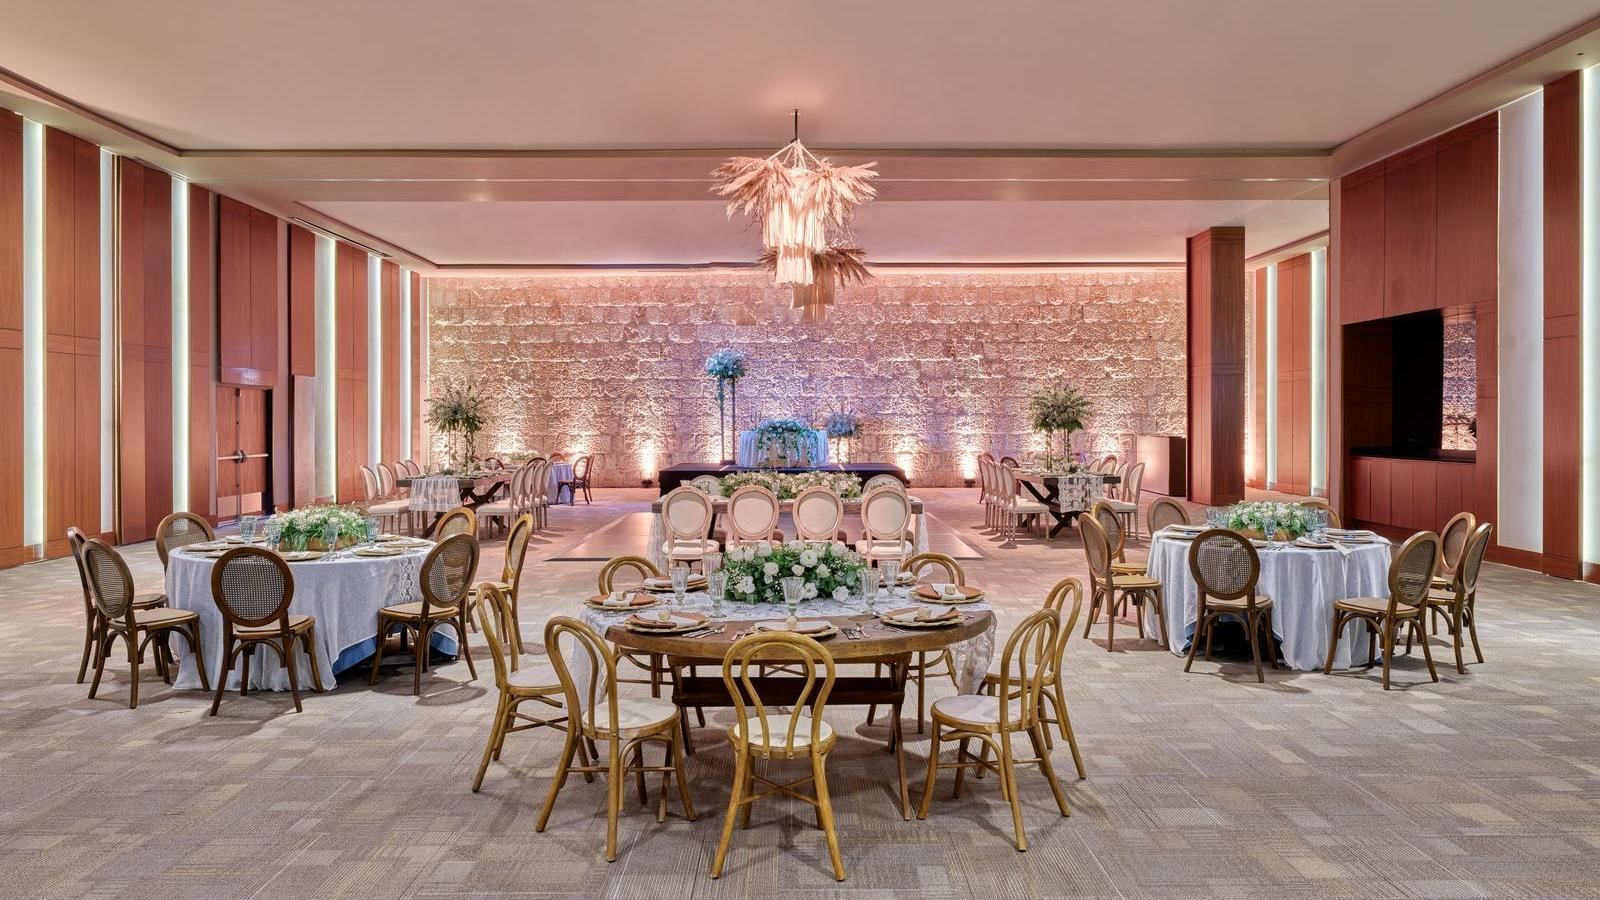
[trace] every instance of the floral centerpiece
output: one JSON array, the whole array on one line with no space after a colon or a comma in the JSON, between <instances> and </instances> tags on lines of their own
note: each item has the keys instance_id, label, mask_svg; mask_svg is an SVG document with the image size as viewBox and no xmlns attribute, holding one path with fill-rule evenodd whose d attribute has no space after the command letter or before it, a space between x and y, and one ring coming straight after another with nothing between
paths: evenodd
<instances>
[{"instance_id":1,"label":"floral centerpiece","mask_svg":"<svg viewBox=\"0 0 1600 900\"><path fill-rule=\"evenodd\" d=\"M731 474L721 479L719 487L723 496L731 496L738 488L752 484L760 485L771 491L781 500L793 499L801 490L812 485L821 485L829 488L844 499L859 497L862 491L862 483L859 477L851 473L839 472L815 471L791 474L756 471Z\"/></svg>"},{"instance_id":2,"label":"floral centerpiece","mask_svg":"<svg viewBox=\"0 0 1600 900\"><path fill-rule=\"evenodd\" d=\"M435 431L446 436L450 447L450 464L452 468L464 468L476 457L475 444L477 436L485 427L486 419L484 410L485 398L471 382L446 382L438 396L428 398L427 424Z\"/></svg>"},{"instance_id":3,"label":"floral centerpiece","mask_svg":"<svg viewBox=\"0 0 1600 900\"><path fill-rule=\"evenodd\" d=\"M1082 468L1074 457L1069 454L1043 454L1030 457L1029 462L1030 468L1042 473L1051 474L1077 474Z\"/></svg>"},{"instance_id":4,"label":"floral centerpiece","mask_svg":"<svg viewBox=\"0 0 1600 900\"><path fill-rule=\"evenodd\" d=\"M1269 522L1273 529L1272 540L1290 540L1309 534L1319 526L1318 517L1313 509L1298 504L1267 501L1238 503L1225 510L1225 527L1252 537L1268 537Z\"/></svg>"},{"instance_id":5,"label":"floral centerpiece","mask_svg":"<svg viewBox=\"0 0 1600 900\"><path fill-rule=\"evenodd\" d=\"M779 543L763 541L734 547L725 554L724 567L728 574L728 590L731 597L742 602L782 603L781 578L793 576L803 578L803 599L826 597L839 601L845 600L859 583L859 574L865 564L857 557L851 556L845 544L839 542L810 544L794 541Z\"/></svg>"},{"instance_id":6,"label":"floral centerpiece","mask_svg":"<svg viewBox=\"0 0 1600 900\"><path fill-rule=\"evenodd\" d=\"M827 436L835 443L834 456L836 460L840 458L839 447L842 442L852 440L861 435L863 424L861 417L853 410L840 410L829 414L825 419L823 425Z\"/></svg>"},{"instance_id":7,"label":"floral centerpiece","mask_svg":"<svg viewBox=\"0 0 1600 900\"><path fill-rule=\"evenodd\" d=\"M706 374L716 380L716 396L719 412L719 437L723 458L727 460L727 420L732 418L737 429L736 406L737 380L747 374L746 356L730 348L721 348L707 358L704 370ZM725 399L730 400L731 414L725 415Z\"/></svg>"},{"instance_id":8,"label":"floral centerpiece","mask_svg":"<svg viewBox=\"0 0 1600 900\"><path fill-rule=\"evenodd\" d=\"M1066 450L1066 444L1072 433L1085 429L1085 420L1092 411L1092 403L1074 388L1065 384L1058 384L1047 388L1032 396L1030 400L1030 411L1033 429L1046 433L1048 443L1052 441L1054 435L1060 433L1064 435L1062 450Z\"/></svg>"},{"instance_id":9,"label":"floral centerpiece","mask_svg":"<svg viewBox=\"0 0 1600 900\"><path fill-rule=\"evenodd\" d=\"M328 550L325 540L326 528L329 522L338 522L339 540L336 549L352 545L365 539L365 521L368 512L355 506L317 505L300 508L273 516L270 521L279 527L278 538L280 546L289 549Z\"/></svg>"},{"instance_id":10,"label":"floral centerpiece","mask_svg":"<svg viewBox=\"0 0 1600 900\"><path fill-rule=\"evenodd\" d=\"M781 464L802 458L804 444L812 432L811 427L803 421L792 418L762 420L754 429L756 453L765 454L769 460L775 460Z\"/></svg>"}]
</instances>

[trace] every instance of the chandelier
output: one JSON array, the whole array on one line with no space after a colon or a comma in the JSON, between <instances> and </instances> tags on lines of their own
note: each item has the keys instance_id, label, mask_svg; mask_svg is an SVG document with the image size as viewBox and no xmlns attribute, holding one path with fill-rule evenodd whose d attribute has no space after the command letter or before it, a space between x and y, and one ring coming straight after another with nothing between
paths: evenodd
<instances>
[{"instance_id":1,"label":"chandelier","mask_svg":"<svg viewBox=\"0 0 1600 900\"><path fill-rule=\"evenodd\" d=\"M821 321L839 286L862 282L871 277L864 263L864 250L854 244L851 224L855 208L874 199L875 161L858 166L838 166L811 153L798 138L798 110L794 110L794 139L767 158L733 157L712 172L718 183L712 189L728 201L727 213L749 215L761 221L764 252L758 262L774 273L775 284L793 286L793 308L801 310L804 322Z\"/></svg>"}]
</instances>

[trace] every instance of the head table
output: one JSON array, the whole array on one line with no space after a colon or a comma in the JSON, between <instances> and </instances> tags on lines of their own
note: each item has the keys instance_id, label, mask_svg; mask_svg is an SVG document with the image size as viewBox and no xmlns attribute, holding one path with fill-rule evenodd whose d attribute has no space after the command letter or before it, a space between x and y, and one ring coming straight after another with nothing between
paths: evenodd
<instances>
[{"instance_id":1,"label":"head table","mask_svg":"<svg viewBox=\"0 0 1600 900\"><path fill-rule=\"evenodd\" d=\"M1388 597L1389 542L1378 536L1371 543L1339 544L1336 549L1312 549L1281 542L1258 550L1261 568L1257 592L1273 599L1272 627L1287 665L1302 671L1320 670L1325 663L1335 600L1357 597ZM1165 530L1155 533L1146 569L1148 576L1160 580L1168 644L1174 653L1185 654L1195 629L1197 614L1197 587L1188 564L1191 542ZM1366 662L1366 641L1355 640L1366 626L1358 621L1348 625L1335 653L1335 669ZM1158 638L1156 616L1145 617L1145 637Z\"/></svg>"},{"instance_id":2,"label":"head table","mask_svg":"<svg viewBox=\"0 0 1600 900\"><path fill-rule=\"evenodd\" d=\"M395 557L359 557L347 549L312 560L289 563L295 588L289 612L314 616L318 667L323 685L333 686L334 675L370 657L376 648L377 614L381 607L420 600L419 573L432 542L421 542ZM165 586L172 607L198 612L209 678L214 686L222 663L223 620L212 596L211 579L216 559L184 548L171 554ZM257 650L251 666L251 689L289 690L287 672L273 652ZM175 687L198 690L201 683L191 654L184 654ZM434 631L430 644L442 653L453 654L456 650L456 636L450 628ZM296 643L297 663L302 690L311 683L305 651ZM229 679L229 689L238 687L240 667L236 665Z\"/></svg>"},{"instance_id":3,"label":"head table","mask_svg":"<svg viewBox=\"0 0 1600 900\"><path fill-rule=\"evenodd\" d=\"M666 568L667 560L663 550L667 534L662 515L662 502L658 497L651 505L651 522L646 555L659 568ZM923 503L918 497L908 497L911 510L912 547L914 553L925 553L930 548ZM862 497L842 499L845 516L859 521ZM728 498L721 496L711 496L714 518L727 514ZM794 503L793 499L780 500L780 513L792 514Z\"/></svg>"}]
</instances>

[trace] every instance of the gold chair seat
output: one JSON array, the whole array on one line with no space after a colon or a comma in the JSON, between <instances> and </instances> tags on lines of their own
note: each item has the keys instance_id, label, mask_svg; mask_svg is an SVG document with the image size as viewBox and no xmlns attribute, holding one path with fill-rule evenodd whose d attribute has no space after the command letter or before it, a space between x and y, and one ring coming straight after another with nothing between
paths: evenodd
<instances>
[{"instance_id":1,"label":"gold chair seat","mask_svg":"<svg viewBox=\"0 0 1600 900\"><path fill-rule=\"evenodd\" d=\"M422 600L409 603L384 607L380 612L381 616L389 619L410 620L420 620L422 616ZM436 619L458 616L459 609L453 605L448 606L430 605L428 612L430 618Z\"/></svg>"},{"instance_id":2,"label":"gold chair seat","mask_svg":"<svg viewBox=\"0 0 1600 900\"><path fill-rule=\"evenodd\" d=\"M553 670L545 666L539 666L528 668L520 668L516 671L509 673L507 682L512 691L519 696L548 696L562 693L563 689Z\"/></svg>"},{"instance_id":3,"label":"gold chair seat","mask_svg":"<svg viewBox=\"0 0 1600 900\"><path fill-rule=\"evenodd\" d=\"M1431 587L1442 589L1449 589L1452 585L1454 579L1442 576L1436 575L1431 578Z\"/></svg>"},{"instance_id":4,"label":"gold chair seat","mask_svg":"<svg viewBox=\"0 0 1600 900\"><path fill-rule=\"evenodd\" d=\"M998 697L986 694L963 695L939 698L933 703L931 709L937 719L941 719L959 726L969 726L980 729L996 730L999 723L1000 708ZM1022 715L1021 700L1014 698L1008 702L1008 723L1017 723Z\"/></svg>"},{"instance_id":5,"label":"gold chair seat","mask_svg":"<svg viewBox=\"0 0 1600 900\"><path fill-rule=\"evenodd\" d=\"M870 542L863 540L857 542L856 549L861 555L872 559L899 558L905 558L915 554L915 548L908 541L883 540Z\"/></svg>"},{"instance_id":6,"label":"gold chair seat","mask_svg":"<svg viewBox=\"0 0 1600 900\"><path fill-rule=\"evenodd\" d=\"M1124 575L1113 574L1112 581L1113 587L1119 590L1147 590L1161 587L1161 582L1157 579L1142 574Z\"/></svg>"},{"instance_id":7,"label":"gold chair seat","mask_svg":"<svg viewBox=\"0 0 1600 900\"><path fill-rule=\"evenodd\" d=\"M1334 609L1365 615L1383 615L1387 613L1390 601L1386 598L1361 597L1340 599L1334 602ZM1411 606L1401 603L1396 605L1396 618L1405 618L1420 615L1422 606Z\"/></svg>"},{"instance_id":8,"label":"gold chair seat","mask_svg":"<svg viewBox=\"0 0 1600 900\"><path fill-rule=\"evenodd\" d=\"M169 601L166 593L137 596L132 602L133 608L137 611L143 611L167 606Z\"/></svg>"},{"instance_id":9,"label":"gold chair seat","mask_svg":"<svg viewBox=\"0 0 1600 900\"><path fill-rule=\"evenodd\" d=\"M1453 605L1457 599L1454 591L1446 591L1430 590L1426 597L1426 604L1432 606L1446 606Z\"/></svg>"},{"instance_id":10,"label":"gold chair seat","mask_svg":"<svg viewBox=\"0 0 1600 900\"><path fill-rule=\"evenodd\" d=\"M645 697L620 697L617 703L617 712L619 733L637 732L669 727L677 722L678 709L670 700ZM595 706L593 720L597 734L610 736L610 702L602 701ZM587 714L584 718L586 723L591 720Z\"/></svg>"},{"instance_id":11,"label":"gold chair seat","mask_svg":"<svg viewBox=\"0 0 1600 900\"><path fill-rule=\"evenodd\" d=\"M137 611L136 622L140 628L163 628L186 624L192 622L198 621L198 614L190 611L166 607L157 607L146 610ZM126 627L126 618L113 623Z\"/></svg>"},{"instance_id":12,"label":"gold chair seat","mask_svg":"<svg viewBox=\"0 0 1600 900\"><path fill-rule=\"evenodd\" d=\"M278 635L282 632L276 622L260 626L242 626L236 627L234 632L237 637L244 638L267 637ZM290 614L289 619L289 629L291 633L298 634L310 629L315 623L314 616L302 614Z\"/></svg>"},{"instance_id":13,"label":"gold chair seat","mask_svg":"<svg viewBox=\"0 0 1600 900\"><path fill-rule=\"evenodd\" d=\"M1205 603L1209 609L1220 610L1234 610L1243 611L1248 609L1248 596L1230 599L1221 599L1208 596ZM1269 597L1259 593L1255 595L1256 609L1269 608L1273 607L1273 600Z\"/></svg>"},{"instance_id":14,"label":"gold chair seat","mask_svg":"<svg viewBox=\"0 0 1600 900\"><path fill-rule=\"evenodd\" d=\"M735 742L746 742L745 733L749 735L747 742L754 748L767 750L776 749L782 750L808 748L812 742L812 718L802 715L797 717L792 743L787 740L787 732L791 719L789 714L781 713L765 715L766 741L762 740L761 716L751 716L741 723L736 723L730 727L730 735ZM820 747L825 750L833 745L835 737L832 727L824 719L820 726Z\"/></svg>"},{"instance_id":15,"label":"gold chair seat","mask_svg":"<svg viewBox=\"0 0 1600 900\"><path fill-rule=\"evenodd\" d=\"M1121 562L1110 564L1110 570L1113 575L1131 575L1146 576L1146 563L1140 562Z\"/></svg>"}]
</instances>

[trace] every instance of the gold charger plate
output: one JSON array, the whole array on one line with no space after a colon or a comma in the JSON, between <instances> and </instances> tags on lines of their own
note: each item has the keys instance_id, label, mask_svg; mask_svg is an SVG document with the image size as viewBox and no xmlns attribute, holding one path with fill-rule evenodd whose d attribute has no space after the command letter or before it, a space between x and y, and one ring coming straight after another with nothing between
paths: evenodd
<instances>
[{"instance_id":1,"label":"gold charger plate","mask_svg":"<svg viewBox=\"0 0 1600 900\"><path fill-rule=\"evenodd\" d=\"M368 558L385 558L399 556L405 551L401 548L367 547L361 547L352 551L353 555Z\"/></svg>"},{"instance_id":2,"label":"gold charger plate","mask_svg":"<svg viewBox=\"0 0 1600 900\"><path fill-rule=\"evenodd\" d=\"M921 601L949 606L957 606L980 602L984 599L984 592L975 588L967 586L957 586L963 595L960 599L947 599L938 594L931 584L922 584L911 591L910 595Z\"/></svg>"},{"instance_id":3,"label":"gold charger plate","mask_svg":"<svg viewBox=\"0 0 1600 900\"><path fill-rule=\"evenodd\" d=\"M903 614L917 612L923 612L925 608L919 607L912 607L887 611L879 616L880 621L891 626L909 628L933 628L946 627L958 624L965 620L960 614L933 621L914 619L897 619Z\"/></svg>"},{"instance_id":4,"label":"gold charger plate","mask_svg":"<svg viewBox=\"0 0 1600 900\"><path fill-rule=\"evenodd\" d=\"M299 562L312 561L320 559L326 554L322 551L289 551L281 554L283 559L288 562Z\"/></svg>"},{"instance_id":5,"label":"gold charger plate","mask_svg":"<svg viewBox=\"0 0 1600 900\"><path fill-rule=\"evenodd\" d=\"M825 620L800 620L797 625L803 626L809 623L821 624L826 627L816 630L798 630L791 631L787 628L786 621L779 620L757 623L753 627L757 633L791 633L808 637L818 640L835 636L839 633L838 627L832 623Z\"/></svg>"},{"instance_id":6,"label":"gold charger plate","mask_svg":"<svg viewBox=\"0 0 1600 900\"><path fill-rule=\"evenodd\" d=\"M592 609L615 612L619 612L651 608L658 605L661 601L656 597L641 593L635 593L631 606L607 606L602 602L606 595L595 595L585 599L585 605Z\"/></svg>"},{"instance_id":7,"label":"gold charger plate","mask_svg":"<svg viewBox=\"0 0 1600 900\"><path fill-rule=\"evenodd\" d=\"M223 541L209 541L205 542L200 542L177 548L180 551L192 553L205 553L214 551L231 549L227 543Z\"/></svg>"},{"instance_id":8,"label":"gold charger plate","mask_svg":"<svg viewBox=\"0 0 1600 900\"><path fill-rule=\"evenodd\" d=\"M634 633L668 635L684 633L697 630L704 627L709 620L708 616L698 613L685 611L672 613L670 618L674 620L681 620L682 624L677 624L667 627L645 624L638 624L633 620L643 617L631 616L623 622L623 626Z\"/></svg>"},{"instance_id":9,"label":"gold charger plate","mask_svg":"<svg viewBox=\"0 0 1600 900\"><path fill-rule=\"evenodd\" d=\"M656 593L673 593L673 588L670 582L662 584L647 578L641 584L639 589L645 591ZM691 592L707 588L707 580L702 576L697 575L690 578L685 587L685 592Z\"/></svg>"}]
</instances>

